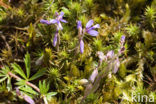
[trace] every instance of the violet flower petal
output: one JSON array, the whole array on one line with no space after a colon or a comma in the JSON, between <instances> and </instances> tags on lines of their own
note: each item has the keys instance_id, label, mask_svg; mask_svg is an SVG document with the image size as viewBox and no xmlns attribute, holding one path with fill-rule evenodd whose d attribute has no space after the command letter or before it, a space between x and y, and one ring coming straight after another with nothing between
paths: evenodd
<instances>
[{"instance_id":1,"label":"violet flower petal","mask_svg":"<svg viewBox=\"0 0 156 104\"><path fill-rule=\"evenodd\" d=\"M16 93L19 97L21 94L21 93L19 89L20 88L16 88Z\"/></svg>"},{"instance_id":2,"label":"violet flower petal","mask_svg":"<svg viewBox=\"0 0 156 104\"><path fill-rule=\"evenodd\" d=\"M63 19L59 20L64 23L67 23L67 21Z\"/></svg>"},{"instance_id":3,"label":"violet flower petal","mask_svg":"<svg viewBox=\"0 0 156 104\"><path fill-rule=\"evenodd\" d=\"M89 80L93 83L95 79L98 74L98 69L97 68L95 69L94 70L89 78Z\"/></svg>"},{"instance_id":4,"label":"violet flower petal","mask_svg":"<svg viewBox=\"0 0 156 104\"><path fill-rule=\"evenodd\" d=\"M30 104L35 104L34 100L30 97L26 95L25 96L24 94L23 99Z\"/></svg>"},{"instance_id":5,"label":"violet flower petal","mask_svg":"<svg viewBox=\"0 0 156 104\"><path fill-rule=\"evenodd\" d=\"M113 73L117 73L118 69L119 69L120 63L119 59L116 59L114 63L114 68Z\"/></svg>"},{"instance_id":6,"label":"violet flower petal","mask_svg":"<svg viewBox=\"0 0 156 104\"><path fill-rule=\"evenodd\" d=\"M82 26L81 21L78 21L77 24L77 28L80 36L81 34L82 36Z\"/></svg>"},{"instance_id":7,"label":"violet flower petal","mask_svg":"<svg viewBox=\"0 0 156 104\"><path fill-rule=\"evenodd\" d=\"M65 12L61 12L59 16L63 17L64 13Z\"/></svg>"},{"instance_id":8,"label":"violet flower petal","mask_svg":"<svg viewBox=\"0 0 156 104\"><path fill-rule=\"evenodd\" d=\"M77 29L82 28L82 24L81 21L78 21L77 24Z\"/></svg>"},{"instance_id":9,"label":"violet flower petal","mask_svg":"<svg viewBox=\"0 0 156 104\"><path fill-rule=\"evenodd\" d=\"M55 16L59 16L59 13L57 12L55 12Z\"/></svg>"},{"instance_id":10,"label":"violet flower petal","mask_svg":"<svg viewBox=\"0 0 156 104\"><path fill-rule=\"evenodd\" d=\"M84 51L84 44L83 40L80 40L80 49L81 55Z\"/></svg>"},{"instance_id":11,"label":"violet flower petal","mask_svg":"<svg viewBox=\"0 0 156 104\"><path fill-rule=\"evenodd\" d=\"M52 24L54 24L58 22L59 21L55 19L51 19L50 22Z\"/></svg>"},{"instance_id":12,"label":"violet flower petal","mask_svg":"<svg viewBox=\"0 0 156 104\"><path fill-rule=\"evenodd\" d=\"M61 22L58 22L58 30L62 30L63 28Z\"/></svg>"},{"instance_id":13,"label":"violet flower petal","mask_svg":"<svg viewBox=\"0 0 156 104\"><path fill-rule=\"evenodd\" d=\"M58 32L56 32L53 40L53 46L55 47L57 43Z\"/></svg>"},{"instance_id":14,"label":"violet flower petal","mask_svg":"<svg viewBox=\"0 0 156 104\"><path fill-rule=\"evenodd\" d=\"M40 22L44 24L50 25L51 23L47 20L41 19Z\"/></svg>"},{"instance_id":15,"label":"violet flower petal","mask_svg":"<svg viewBox=\"0 0 156 104\"><path fill-rule=\"evenodd\" d=\"M94 30L89 30L88 32L87 30L88 34L90 34L92 36L97 36L98 34L98 32Z\"/></svg>"},{"instance_id":16,"label":"violet flower petal","mask_svg":"<svg viewBox=\"0 0 156 104\"><path fill-rule=\"evenodd\" d=\"M108 52L106 56L107 56L108 59L110 59L114 57L114 50L113 52L112 50Z\"/></svg>"},{"instance_id":17,"label":"violet flower petal","mask_svg":"<svg viewBox=\"0 0 156 104\"><path fill-rule=\"evenodd\" d=\"M86 32L87 32L94 29L99 28L100 28L100 25L98 24L95 25L87 29L86 28Z\"/></svg>"},{"instance_id":18,"label":"violet flower petal","mask_svg":"<svg viewBox=\"0 0 156 104\"><path fill-rule=\"evenodd\" d=\"M97 54L99 58L99 59L103 61L104 60L106 60L106 57L102 51L98 51Z\"/></svg>"},{"instance_id":19,"label":"violet flower petal","mask_svg":"<svg viewBox=\"0 0 156 104\"><path fill-rule=\"evenodd\" d=\"M93 20L89 20L87 24L86 23L86 28L90 28L93 24L94 21Z\"/></svg>"},{"instance_id":20,"label":"violet flower petal","mask_svg":"<svg viewBox=\"0 0 156 104\"><path fill-rule=\"evenodd\" d=\"M122 42L120 43L123 43L125 42L125 36L123 34L120 41Z\"/></svg>"},{"instance_id":21,"label":"violet flower petal","mask_svg":"<svg viewBox=\"0 0 156 104\"><path fill-rule=\"evenodd\" d=\"M58 21L61 21L63 18L64 12L61 12L59 16L57 18Z\"/></svg>"},{"instance_id":22,"label":"violet flower petal","mask_svg":"<svg viewBox=\"0 0 156 104\"><path fill-rule=\"evenodd\" d=\"M97 24L93 26L93 29L98 28L100 28L100 26L101 25Z\"/></svg>"}]
</instances>

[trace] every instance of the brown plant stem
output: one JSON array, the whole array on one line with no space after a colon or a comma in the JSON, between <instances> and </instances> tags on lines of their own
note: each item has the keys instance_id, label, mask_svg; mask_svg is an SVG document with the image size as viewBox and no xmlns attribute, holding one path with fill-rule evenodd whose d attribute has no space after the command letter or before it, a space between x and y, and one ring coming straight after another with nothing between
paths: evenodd
<instances>
[{"instance_id":1,"label":"brown plant stem","mask_svg":"<svg viewBox=\"0 0 156 104\"><path fill-rule=\"evenodd\" d=\"M0 25L0 29L5 28L5 29L8 28L6 29L12 28L18 30L24 31L28 30L28 27L22 27L24 28L20 27L12 26L8 26L2 25L1 27Z\"/></svg>"},{"instance_id":2,"label":"brown plant stem","mask_svg":"<svg viewBox=\"0 0 156 104\"><path fill-rule=\"evenodd\" d=\"M36 90L38 92L40 92L40 89L35 85L27 81L26 84L30 86Z\"/></svg>"},{"instance_id":3,"label":"brown plant stem","mask_svg":"<svg viewBox=\"0 0 156 104\"><path fill-rule=\"evenodd\" d=\"M27 81L26 80L26 84L34 89L38 92L40 92L40 89L35 85ZM8 72L8 75L16 79L17 80L21 80L21 78L20 77L16 75L11 72Z\"/></svg>"}]
</instances>

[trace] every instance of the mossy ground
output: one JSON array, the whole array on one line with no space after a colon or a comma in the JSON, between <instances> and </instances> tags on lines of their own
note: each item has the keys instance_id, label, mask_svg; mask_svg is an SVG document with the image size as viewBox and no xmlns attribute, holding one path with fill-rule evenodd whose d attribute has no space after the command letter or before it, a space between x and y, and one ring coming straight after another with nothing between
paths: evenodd
<instances>
[{"instance_id":1,"label":"mossy ground","mask_svg":"<svg viewBox=\"0 0 156 104\"><path fill-rule=\"evenodd\" d=\"M33 76L40 69L44 74L30 81L30 82L39 87L39 81L43 82L40 86L46 81L47 85L49 85L49 89L42 94L38 93L30 87L25 89L21 87L21 91L25 94L29 95L37 104L45 103L43 96L50 92L56 92L57 94L48 99L49 104L79 104L84 96L85 86L78 83L82 79L88 79L92 72L98 64L97 51L101 51L105 54L112 49L116 54L120 44L120 39L123 34L126 38L124 47L125 47L123 55L119 57L121 58L119 70L116 74L110 73L103 78L99 83L99 87L95 92L88 95L84 103L89 104L107 104L111 103L116 104L120 103L123 104L135 104L132 100L131 95L132 93L150 96L154 96L154 100L156 103L156 87L155 89L156 81L156 0L9 0L0 0L0 72L0 103L13 104L22 104L25 102L22 98L17 96L15 89L17 87L25 86L25 83L19 82L16 79L9 77L7 71L4 72L7 77L1 76L2 71L4 71L4 66L8 67L11 72L20 77L20 75L15 68L17 63L20 66L24 73L27 73L27 67L29 70L29 62L25 62L24 59L30 62L31 67L29 76ZM84 43L84 53L81 55L79 48L79 42L77 24L78 20L82 21L83 27L90 19L94 20L94 24L100 24L100 29L98 29L99 34L96 38L86 34L83 39ZM47 25L40 23L41 19L49 20L55 17L55 12L60 12L64 12L64 19L68 21L68 23L62 23L63 29L60 33L60 38L59 51L53 45L53 40L56 30L55 25ZM27 53L31 56L29 60ZM25 67L25 63L27 63Z\"/></svg>"}]
</instances>

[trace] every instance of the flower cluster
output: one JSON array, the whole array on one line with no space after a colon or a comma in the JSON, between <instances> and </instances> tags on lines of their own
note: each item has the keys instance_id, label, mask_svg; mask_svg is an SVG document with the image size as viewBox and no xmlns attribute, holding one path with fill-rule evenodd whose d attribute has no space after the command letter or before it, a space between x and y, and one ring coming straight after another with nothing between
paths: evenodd
<instances>
[{"instance_id":1,"label":"flower cluster","mask_svg":"<svg viewBox=\"0 0 156 104\"><path fill-rule=\"evenodd\" d=\"M98 35L98 31L97 31L93 29L100 28L100 26L101 25L97 24L93 26L92 26L94 22L93 20L89 20L88 23L87 23L85 28L83 30L81 21L78 21L77 24L77 28L79 32L80 40L79 38L80 44L80 52L83 53L84 51L84 46L83 37L85 33L87 33L92 36L97 36Z\"/></svg>"},{"instance_id":2,"label":"flower cluster","mask_svg":"<svg viewBox=\"0 0 156 104\"><path fill-rule=\"evenodd\" d=\"M104 52L97 52L97 54L101 63L102 63L103 59L105 61L113 67L113 68L112 72L115 73L117 72L120 65L119 57L124 51L125 47L124 46L125 40L125 36L123 35L120 40L120 48L117 54L115 54L113 50L109 51L108 52L105 56L103 53Z\"/></svg>"},{"instance_id":3,"label":"flower cluster","mask_svg":"<svg viewBox=\"0 0 156 104\"><path fill-rule=\"evenodd\" d=\"M117 55L113 53L115 52L114 51L110 51L105 55L104 56L103 52L97 52L99 58L100 64L100 66L103 60L104 60L108 62L112 62L110 63L115 65L111 65L114 67L113 73L116 73L117 72L120 65L120 62L118 57L124 50L125 36L123 35L120 40L120 48ZM92 36L96 36L98 35L98 31L94 30L97 28L100 28L100 26L101 25L97 24L93 26L92 26L94 22L93 20L89 20L86 25L84 29L82 26L81 20L77 22L77 27L79 34L78 33L79 37L80 47L80 52L83 53L84 51L84 43L83 38L85 33L87 33ZM50 21L46 20L40 20L41 23L49 25L52 24L56 24L57 28L57 30L54 37L53 41L53 45L56 46L59 32L59 30L62 30L63 28L61 24L61 22L66 23L67 23L67 21L63 19L64 14L62 11L59 15L56 11L56 17L57 15L56 19L51 19ZM90 79L93 83L95 78L98 74L98 72L97 67L93 72L89 79Z\"/></svg>"},{"instance_id":4,"label":"flower cluster","mask_svg":"<svg viewBox=\"0 0 156 104\"><path fill-rule=\"evenodd\" d=\"M83 37L85 33L87 33L92 36L96 36L98 35L98 31L97 31L93 29L100 28L100 26L101 25L97 24L93 26L92 26L94 22L93 20L89 20L84 29L83 30L81 21L78 21L77 24L77 28L79 32L79 38L80 36L79 42L80 40L80 52L83 53L84 51L84 44ZM67 21L63 19L64 13L65 12L61 12L59 15L56 11L56 17L57 15L56 19L52 19L48 21L48 20L41 19L40 22L44 24L50 25L52 24L56 24L56 28L57 27L55 35L53 41L53 46L55 47L57 43L58 38L59 30L62 30L63 28L61 22L66 23L67 23Z\"/></svg>"},{"instance_id":5,"label":"flower cluster","mask_svg":"<svg viewBox=\"0 0 156 104\"><path fill-rule=\"evenodd\" d=\"M117 73L118 70L120 65L119 55L121 54L121 50L123 50L125 41L125 36L122 36L120 40L120 48L118 53L116 55L112 49L110 52L109 50L105 56L104 53L100 51L97 52L97 57L98 55L99 61L98 66L94 69L88 80L86 79L84 79L79 81L83 82L86 86L83 99L80 101L83 102L88 95L93 92L97 90L99 86L100 81L104 76L109 75L110 78L111 75L111 71L109 70L112 70L112 73ZM106 64L107 63L108 66L103 70L105 71L101 70L100 73L98 69L100 67L103 62L104 60Z\"/></svg>"}]
</instances>

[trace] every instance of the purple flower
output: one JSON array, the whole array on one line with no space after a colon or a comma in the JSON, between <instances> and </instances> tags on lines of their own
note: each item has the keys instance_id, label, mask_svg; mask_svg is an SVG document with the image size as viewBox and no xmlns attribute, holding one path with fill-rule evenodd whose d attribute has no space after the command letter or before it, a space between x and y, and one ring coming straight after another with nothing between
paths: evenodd
<instances>
[{"instance_id":1,"label":"purple flower","mask_svg":"<svg viewBox=\"0 0 156 104\"><path fill-rule=\"evenodd\" d=\"M56 31L53 41L53 46L55 47L57 43L58 33L58 31Z\"/></svg>"},{"instance_id":2,"label":"purple flower","mask_svg":"<svg viewBox=\"0 0 156 104\"><path fill-rule=\"evenodd\" d=\"M80 38L80 52L83 53L84 50L84 42L83 42L83 37L85 33L87 33L90 34L91 36L97 36L98 35L98 32L93 29L100 28L100 25L99 24L96 24L96 25L92 26L94 21L93 20L88 21L88 23L86 24L86 27L83 30L81 21L79 21L77 22L77 28L79 31L78 31L79 32L79 36L80 36L79 38ZM92 27L91 26L92 26Z\"/></svg>"},{"instance_id":3,"label":"purple flower","mask_svg":"<svg viewBox=\"0 0 156 104\"><path fill-rule=\"evenodd\" d=\"M62 30L63 28L61 22L67 23L67 21L63 19L64 13L65 12L61 12L59 16L57 12L56 14L58 15L56 18L57 19L52 19L51 18L50 23L55 24L56 22L58 30Z\"/></svg>"},{"instance_id":4,"label":"purple flower","mask_svg":"<svg viewBox=\"0 0 156 104\"><path fill-rule=\"evenodd\" d=\"M24 94L23 99L30 104L35 104L34 100L30 97L26 95L25 96Z\"/></svg>"},{"instance_id":5,"label":"purple flower","mask_svg":"<svg viewBox=\"0 0 156 104\"><path fill-rule=\"evenodd\" d=\"M108 59L112 59L114 56L114 50L113 52L112 50L108 52L106 56L107 56Z\"/></svg>"},{"instance_id":6,"label":"purple flower","mask_svg":"<svg viewBox=\"0 0 156 104\"><path fill-rule=\"evenodd\" d=\"M125 36L123 34L120 40L120 41L123 45L125 41Z\"/></svg>"},{"instance_id":7,"label":"purple flower","mask_svg":"<svg viewBox=\"0 0 156 104\"><path fill-rule=\"evenodd\" d=\"M51 24L53 23L51 23L47 20L41 19L40 21L41 23L49 25Z\"/></svg>"},{"instance_id":8,"label":"purple flower","mask_svg":"<svg viewBox=\"0 0 156 104\"><path fill-rule=\"evenodd\" d=\"M99 24L96 24L96 25L92 26L94 21L93 20L89 20L88 23L86 24L85 31L86 32L92 36L97 36L98 35L98 32L95 30L93 29L100 28L100 25ZM81 21L79 21L77 22L77 27L79 29L80 33L82 33L82 24L81 24ZM91 27L92 26L92 27ZM81 35L82 35L82 34ZM83 35L84 35L84 34Z\"/></svg>"},{"instance_id":9,"label":"purple flower","mask_svg":"<svg viewBox=\"0 0 156 104\"><path fill-rule=\"evenodd\" d=\"M102 51L98 51L97 54L101 62L102 61L107 59L107 58Z\"/></svg>"},{"instance_id":10,"label":"purple flower","mask_svg":"<svg viewBox=\"0 0 156 104\"><path fill-rule=\"evenodd\" d=\"M19 97L21 95L21 91L20 93L19 88L14 88L16 89L16 93Z\"/></svg>"},{"instance_id":11,"label":"purple flower","mask_svg":"<svg viewBox=\"0 0 156 104\"><path fill-rule=\"evenodd\" d=\"M120 40L120 48L118 52L119 52L119 56L120 55L124 52L125 48L124 44L125 42L125 36L123 34Z\"/></svg>"},{"instance_id":12,"label":"purple flower","mask_svg":"<svg viewBox=\"0 0 156 104\"><path fill-rule=\"evenodd\" d=\"M94 70L89 78L89 80L93 83L95 79L98 74L98 69L97 68L95 69Z\"/></svg>"},{"instance_id":13,"label":"purple flower","mask_svg":"<svg viewBox=\"0 0 156 104\"><path fill-rule=\"evenodd\" d=\"M77 24L77 29L79 30L79 34L82 35L82 26L81 21L78 21Z\"/></svg>"},{"instance_id":14,"label":"purple flower","mask_svg":"<svg viewBox=\"0 0 156 104\"><path fill-rule=\"evenodd\" d=\"M114 68L113 73L116 73L118 71L120 64L120 62L118 58L114 61Z\"/></svg>"},{"instance_id":15,"label":"purple flower","mask_svg":"<svg viewBox=\"0 0 156 104\"><path fill-rule=\"evenodd\" d=\"M96 25L92 26L94 21L93 20L89 20L88 23L86 24L86 32L92 36L97 36L98 35L98 32L96 30L93 29L100 28L100 25L99 24L96 24ZM91 26L92 26L92 27Z\"/></svg>"},{"instance_id":16,"label":"purple flower","mask_svg":"<svg viewBox=\"0 0 156 104\"><path fill-rule=\"evenodd\" d=\"M51 19L50 21L42 19L43 20L40 20L41 23L49 25L52 24L57 24L57 28L58 30L62 30L63 28L61 22L67 23L67 21L63 19L64 13L65 12L61 12L60 15L56 12L57 16L56 19Z\"/></svg>"},{"instance_id":17,"label":"purple flower","mask_svg":"<svg viewBox=\"0 0 156 104\"><path fill-rule=\"evenodd\" d=\"M80 41L80 49L81 55L84 51L84 43L82 39Z\"/></svg>"},{"instance_id":18,"label":"purple flower","mask_svg":"<svg viewBox=\"0 0 156 104\"><path fill-rule=\"evenodd\" d=\"M81 28L82 30L82 25L81 21L78 21L77 24L77 29Z\"/></svg>"}]
</instances>

